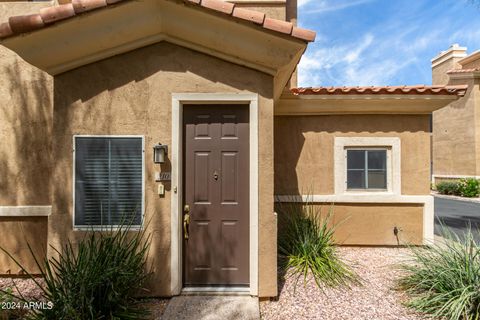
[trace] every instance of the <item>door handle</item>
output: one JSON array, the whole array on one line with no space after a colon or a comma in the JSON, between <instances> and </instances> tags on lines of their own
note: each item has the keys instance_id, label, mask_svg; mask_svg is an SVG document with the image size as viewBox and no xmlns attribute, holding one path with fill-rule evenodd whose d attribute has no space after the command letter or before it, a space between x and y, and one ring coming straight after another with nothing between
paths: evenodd
<instances>
[{"instance_id":1,"label":"door handle","mask_svg":"<svg viewBox=\"0 0 480 320\"><path fill-rule=\"evenodd\" d=\"M190 213L190 209L189 205L185 205L184 208L184 216L183 223L184 235L184 239L187 240L189 239L189 232L190 216L189 211Z\"/></svg>"},{"instance_id":2,"label":"door handle","mask_svg":"<svg viewBox=\"0 0 480 320\"><path fill-rule=\"evenodd\" d=\"M215 181L217 181L219 177L219 175L217 171L215 169L213 176Z\"/></svg>"},{"instance_id":3,"label":"door handle","mask_svg":"<svg viewBox=\"0 0 480 320\"><path fill-rule=\"evenodd\" d=\"M189 230L190 216L188 213L184 215L183 227L184 229L184 239L187 240L189 239Z\"/></svg>"}]
</instances>

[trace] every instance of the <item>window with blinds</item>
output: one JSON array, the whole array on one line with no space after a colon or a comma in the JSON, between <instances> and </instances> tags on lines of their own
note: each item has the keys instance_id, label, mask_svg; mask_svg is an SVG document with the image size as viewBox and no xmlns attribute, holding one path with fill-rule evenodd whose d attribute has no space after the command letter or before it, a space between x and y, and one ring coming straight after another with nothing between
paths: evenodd
<instances>
[{"instance_id":1,"label":"window with blinds","mask_svg":"<svg viewBox=\"0 0 480 320\"><path fill-rule=\"evenodd\" d=\"M138 226L142 225L143 173L143 137L75 137L75 226L79 227L86 226L115 226L123 224Z\"/></svg>"}]
</instances>

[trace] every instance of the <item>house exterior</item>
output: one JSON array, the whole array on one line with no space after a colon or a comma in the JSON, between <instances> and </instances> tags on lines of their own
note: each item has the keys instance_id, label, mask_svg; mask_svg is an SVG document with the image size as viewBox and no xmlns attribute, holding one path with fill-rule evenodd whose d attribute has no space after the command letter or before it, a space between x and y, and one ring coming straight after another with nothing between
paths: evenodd
<instances>
[{"instance_id":1,"label":"house exterior","mask_svg":"<svg viewBox=\"0 0 480 320\"><path fill-rule=\"evenodd\" d=\"M480 131L479 127L480 121L478 111L480 107L480 51L467 55L467 48L454 44L447 50L442 52L432 60L432 84L437 85L468 85L468 89L464 97L433 113L433 171L432 182L437 183L441 181L464 178L480 178Z\"/></svg>"},{"instance_id":2,"label":"house exterior","mask_svg":"<svg viewBox=\"0 0 480 320\"><path fill-rule=\"evenodd\" d=\"M296 1L145 0L133 1L77 0L70 3L0 3L6 12L0 25L2 82L0 130L4 144L0 145L1 166L0 195L0 244L12 252L34 273L36 268L25 243L33 243L36 255L54 255L52 247L61 249L68 239L77 243L90 229L116 226L126 219L153 236L149 258L154 272L149 284L151 296L172 296L187 291L235 291L262 297L277 296L277 218L275 202L313 202L334 209L334 222L341 222L335 235L341 245L374 245L423 244L433 241L433 203L430 193L430 113L464 96L466 85L381 87L296 88L295 68L316 32L296 27ZM0 274L16 274L20 271L4 256L0 256Z\"/></svg>"}]
</instances>

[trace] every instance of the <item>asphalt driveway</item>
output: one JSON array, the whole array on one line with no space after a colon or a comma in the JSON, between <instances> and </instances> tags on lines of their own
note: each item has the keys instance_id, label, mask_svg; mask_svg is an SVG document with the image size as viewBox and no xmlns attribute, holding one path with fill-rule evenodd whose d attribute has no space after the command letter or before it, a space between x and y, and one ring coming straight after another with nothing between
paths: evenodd
<instances>
[{"instance_id":1,"label":"asphalt driveway","mask_svg":"<svg viewBox=\"0 0 480 320\"><path fill-rule=\"evenodd\" d=\"M476 229L474 233L477 241L480 241L480 203L448 199L435 197L434 203L435 207L435 235L441 235L441 224L449 228L453 232L462 237L463 233L469 228L471 224L472 229Z\"/></svg>"}]
</instances>

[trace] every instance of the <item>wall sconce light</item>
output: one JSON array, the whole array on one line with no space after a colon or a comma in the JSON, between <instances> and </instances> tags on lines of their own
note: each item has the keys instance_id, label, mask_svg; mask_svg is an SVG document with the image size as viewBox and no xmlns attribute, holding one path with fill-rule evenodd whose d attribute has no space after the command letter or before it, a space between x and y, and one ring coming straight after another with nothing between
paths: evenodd
<instances>
[{"instance_id":1,"label":"wall sconce light","mask_svg":"<svg viewBox=\"0 0 480 320\"><path fill-rule=\"evenodd\" d=\"M160 142L153 147L154 153L154 163L165 163L165 160L168 153L168 146L166 145L162 145Z\"/></svg>"}]
</instances>

